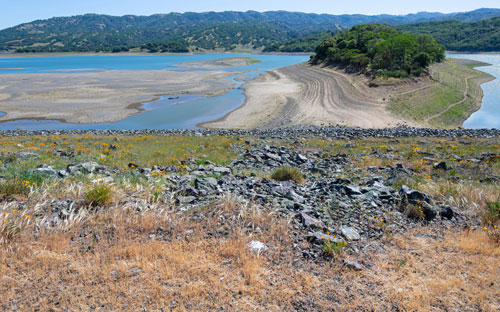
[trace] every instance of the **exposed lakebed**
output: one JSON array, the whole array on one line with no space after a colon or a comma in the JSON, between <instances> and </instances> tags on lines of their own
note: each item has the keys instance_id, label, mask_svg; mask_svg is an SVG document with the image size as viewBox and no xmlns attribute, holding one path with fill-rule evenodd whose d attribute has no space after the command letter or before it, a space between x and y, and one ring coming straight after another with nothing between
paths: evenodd
<instances>
[{"instance_id":1,"label":"exposed lakebed","mask_svg":"<svg viewBox=\"0 0 500 312\"><path fill-rule=\"evenodd\" d=\"M258 55L236 54L201 54L195 55L133 56L82 56L60 57L30 57L22 58L14 57L0 58L0 68L10 68L11 70L0 72L0 75L5 74L83 73L109 71L137 70L206 71L216 66L218 70L236 73L226 78L234 84L233 88L224 94L211 97L199 94L178 94L159 97L157 100L143 103L141 108L145 111L117 122L101 123L66 123L55 120L17 120L0 123L0 129L4 130L21 129L36 130L45 129L131 129L194 129L197 124L219 118L240 106L244 103L245 97L240 87L247 81L252 79L266 71L307 61L309 57L305 55ZM471 59L488 63L493 65L477 68L494 76L496 80L483 84L484 97L481 109L470 117L463 125L468 128L500 128L500 86L498 78L500 78L500 54L456 54L448 57ZM260 61L230 66L218 66L215 60L224 59L230 59L235 57L250 57ZM209 66L201 66L202 62L208 62ZM5 114L0 112L0 116Z\"/></svg>"},{"instance_id":2,"label":"exposed lakebed","mask_svg":"<svg viewBox=\"0 0 500 312\"><path fill-rule=\"evenodd\" d=\"M9 71L10 74L31 74L69 72L116 70L166 70L179 71L191 70L207 71L206 67L200 66L200 62L208 61L209 67L217 67L217 70L236 72L227 78L234 84L233 88L228 92L221 95L209 97L198 94L183 94L163 96L157 100L143 104L142 108L146 111L113 123L74 124L51 120L19 120L0 123L0 129L6 130L19 128L32 130L41 129L174 129L193 129L199 123L219 118L243 104L244 96L239 87L247 81L254 78L265 71L307 61L309 56L303 55L262 55L224 54L205 54L201 55L132 56L101 56L67 57L13 58L0 58L0 67L15 67L23 69ZM236 57L250 57L259 61L237 66L217 66L217 62L209 62L214 60L235 58Z\"/></svg>"}]
</instances>

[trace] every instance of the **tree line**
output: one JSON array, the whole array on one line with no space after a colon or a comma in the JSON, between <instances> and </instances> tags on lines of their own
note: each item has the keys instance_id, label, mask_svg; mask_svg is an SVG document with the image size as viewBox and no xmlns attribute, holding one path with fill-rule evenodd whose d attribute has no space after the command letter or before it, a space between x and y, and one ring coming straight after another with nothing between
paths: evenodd
<instances>
[{"instance_id":1,"label":"tree line","mask_svg":"<svg viewBox=\"0 0 500 312\"><path fill-rule=\"evenodd\" d=\"M398 77L419 76L425 72L430 63L443 61L445 57L445 48L431 36L427 34L420 34L404 33L389 25L368 24L355 26L349 30L324 40L316 49L316 53L311 59L312 64L324 64L341 67L350 72L361 72L373 76Z\"/></svg>"}]
</instances>

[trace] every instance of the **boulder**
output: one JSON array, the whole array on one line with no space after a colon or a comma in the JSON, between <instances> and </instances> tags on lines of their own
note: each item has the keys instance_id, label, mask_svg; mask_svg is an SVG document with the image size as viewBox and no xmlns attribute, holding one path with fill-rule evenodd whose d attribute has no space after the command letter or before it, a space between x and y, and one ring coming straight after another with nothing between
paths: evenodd
<instances>
[{"instance_id":1,"label":"boulder","mask_svg":"<svg viewBox=\"0 0 500 312\"><path fill-rule=\"evenodd\" d=\"M433 169L438 170L444 170L444 171L448 170L448 167L446 162L442 161L440 162L438 162L434 163L433 168Z\"/></svg>"},{"instance_id":2,"label":"boulder","mask_svg":"<svg viewBox=\"0 0 500 312\"><path fill-rule=\"evenodd\" d=\"M452 219L454 216L454 212L452 208L448 206L445 206L441 209L440 214L442 218Z\"/></svg>"},{"instance_id":3,"label":"boulder","mask_svg":"<svg viewBox=\"0 0 500 312\"><path fill-rule=\"evenodd\" d=\"M417 205L424 202L430 204L431 204L431 197L428 195L416 190L412 189L405 185L403 185L400 190L399 192L401 197L405 200L412 204Z\"/></svg>"},{"instance_id":4,"label":"boulder","mask_svg":"<svg viewBox=\"0 0 500 312\"><path fill-rule=\"evenodd\" d=\"M355 228L346 226L342 226L340 229L340 230L342 234L347 240L352 241L360 240L361 238L360 234L358 232Z\"/></svg>"}]
</instances>

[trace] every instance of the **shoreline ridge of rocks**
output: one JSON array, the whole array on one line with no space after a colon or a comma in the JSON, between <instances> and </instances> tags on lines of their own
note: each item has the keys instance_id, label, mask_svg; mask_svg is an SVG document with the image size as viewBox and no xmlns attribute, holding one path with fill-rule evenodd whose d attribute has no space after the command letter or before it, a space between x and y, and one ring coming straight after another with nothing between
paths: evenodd
<instances>
[{"instance_id":1,"label":"shoreline ridge of rocks","mask_svg":"<svg viewBox=\"0 0 500 312\"><path fill-rule=\"evenodd\" d=\"M392 138L415 137L466 137L485 138L500 137L500 129L447 129L417 128L405 126L401 126L393 128L373 129L336 126L293 126L278 128L241 130L239 129L171 129L161 130L151 129L129 130L17 130L0 130L0 136L26 136L49 135L79 135L84 134L107 135L123 135L127 136L140 135L148 135L171 136L181 135L188 136L218 136L245 135L266 138L283 138L314 137L318 136L330 138Z\"/></svg>"}]
</instances>

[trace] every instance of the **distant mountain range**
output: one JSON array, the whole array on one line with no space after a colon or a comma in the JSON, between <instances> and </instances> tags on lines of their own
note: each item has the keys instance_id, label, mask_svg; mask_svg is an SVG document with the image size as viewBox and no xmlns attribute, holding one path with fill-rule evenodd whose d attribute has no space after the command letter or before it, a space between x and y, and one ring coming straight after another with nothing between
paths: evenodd
<instances>
[{"instance_id":1,"label":"distant mountain range","mask_svg":"<svg viewBox=\"0 0 500 312\"><path fill-rule=\"evenodd\" d=\"M246 48L258 49L309 36L309 42L316 42L320 32L346 29L358 24L373 23L382 23L393 25L454 20L464 22L475 22L494 17L500 17L500 9L480 9L471 12L446 14L424 12L406 15L334 15L279 11L265 12L222 12L157 14L150 16L137 16L129 15L120 17L104 15L90 14L68 17L57 17L23 24L0 31L0 50L24 52L57 52L124 51L135 48L153 52L183 52L197 50L230 50Z\"/></svg>"}]
</instances>

